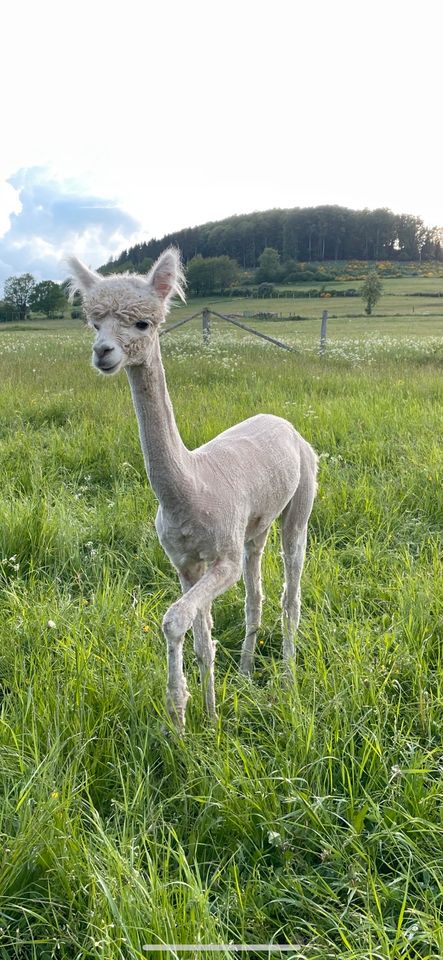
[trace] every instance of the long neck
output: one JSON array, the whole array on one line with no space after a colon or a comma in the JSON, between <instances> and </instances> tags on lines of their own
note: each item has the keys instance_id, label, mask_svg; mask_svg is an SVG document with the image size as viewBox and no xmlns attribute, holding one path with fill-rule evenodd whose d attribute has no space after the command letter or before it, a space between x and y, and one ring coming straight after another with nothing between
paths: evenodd
<instances>
[{"instance_id":1,"label":"long neck","mask_svg":"<svg viewBox=\"0 0 443 960\"><path fill-rule=\"evenodd\" d=\"M191 480L192 468L192 457L180 437L167 387L160 351L159 341L156 335L150 357L143 365L126 367L139 428L140 439L147 472L152 487L160 502L166 505L182 498L186 493Z\"/></svg>"}]
</instances>

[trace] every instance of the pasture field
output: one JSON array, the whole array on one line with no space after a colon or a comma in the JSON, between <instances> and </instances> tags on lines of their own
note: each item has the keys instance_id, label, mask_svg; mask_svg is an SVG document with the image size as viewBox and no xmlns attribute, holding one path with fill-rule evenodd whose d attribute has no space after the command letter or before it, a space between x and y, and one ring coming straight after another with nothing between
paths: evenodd
<instances>
[{"instance_id":1,"label":"pasture field","mask_svg":"<svg viewBox=\"0 0 443 960\"><path fill-rule=\"evenodd\" d=\"M402 320L409 324L414 320L414 332L417 322L443 318L443 278L433 277L408 277L401 279L383 279L383 294L376 306L371 321L371 330L378 323L383 329L391 322ZM364 313L361 297L345 297L293 298L288 290L286 297L260 299L246 298L208 298L208 305L221 312L244 313L250 314L264 312L287 315L300 315L306 320L315 319L318 324L322 309L327 309L331 317L337 320L336 328L340 331L341 324L356 319L358 328L367 331L367 319ZM174 311L174 319L188 316L205 306L204 298L189 299L188 304L177 306ZM360 280L345 282L328 282L324 284L325 290L334 290L342 291L349 288L358 289L362 286ZM312 288L320 291L323 285L319 282L310 284L298 284L297 291ZM276 321L272 321L274 331Z\"/></svg>"},{"instance_id":2,"label":"pasture field","mask_svg":"<svg viewBox=\"0 0 443 960\"><path fill-rule=\"evenodd\" d=\"M382 300L373 320L346 314L362 312L359 301L330 301L329 345L325 358L317 354L321 300L305 323L261 323L259 327L295 344L300 352L288 354L218 322L206 349L196 323L162 339L166 372L179 426L186 443L194 447L240 419L262 410L288 417L320 454L319 490L310 525L296 668L289 687L280 680L280 599L282 580L277 526L271 533L264 561L264 614L253 684L238 676L237 667L243 634L243 589L240 583L214 604L219 722L212 730L203 716L191 638L185 645L190 694L186 738L164 732L165 651L160 626L165 607L178 595L178 582L158 543L153 525L156 503L145 476L128 385L123 374L111 380L98 377L89 366L90 334L70 321L0 328L0 960L140 960L151 955L143 947L157 943L291 943L296 960L424 960L443 956L443 685L442 662L443 616L443 310L400 295ZM170 322L199 308L191 304L172 313ZM287 301L288 308L304 314L307 302ZM266 301L265 308L282 310L282 301ZM395 304L387 318L386 300Z\"/></svg>"}]
</instances>

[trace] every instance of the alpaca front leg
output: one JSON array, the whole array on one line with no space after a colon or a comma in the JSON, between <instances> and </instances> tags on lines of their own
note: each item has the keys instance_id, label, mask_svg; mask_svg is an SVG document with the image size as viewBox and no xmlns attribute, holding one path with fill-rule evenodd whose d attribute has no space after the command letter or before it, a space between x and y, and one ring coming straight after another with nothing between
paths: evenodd
<instances>
[{"instance_id":1,"label":"alpaca front leg","mask_svg":"<svg viewBox=\"0 0 443 960\"><path fill-rule=\"evenodd\" d=\"M167 641L169 670L168 681L168 704L173 701L178 721L183 729L185 711L188 694L182 664L183 637L195 622L199 615L202 619L197 625L198 635L203 636L206 643L209 631L209 619L205 621L206 629L199 632L199 627L203 627L203 618L209 617L209 611L212 601L236 582L241 574L241 561L225 558L214 562L197 582L177 601L168 610L163 621L163 630ZM209 653L208 658L202 658L202 669L200 675L204 674L205 687L207 691L205 698L208 712L215 713L215 699L213 675L213 648ZM184 682L183 688L181 677Z\"/></svg>"},{"instance_id":2,"label":"alpaca front leg","mask_svg":"<svg viewBox=\"0 0 443 960\"><path fill-rule=\"evenodd\" d=\"M163 629L167 644L168 679L167 684L167 709L172 720L179 731L184 732L186 707L189 696L186 679L183 669L183 656L184 634L178 635L164 621ZM169 610L164 619L168 616Z\"/></svg>"},{"instance_id":3,"label":"alpaca front leg","mask_svg":"<svg viewBox=\"0 0 443 960\"><path fill-rule=\"evenodd\" d=\"M198 612L193 624L194 642L194 648L198 664L205 708L210 718L216 721L215 686L214 667L216 644L211 634L213 623L209 608Z\"/></svg>"},{"instance_id":4,"label":"alpaca front leg","mask_svg":"<svg viewBox=\"0 0 443 960\"><path fill-rule=\"evenodd\" d=\"M212 638L212 630L213 624L209 605L208 609L203 609L198 612L193 624L194 648L199 669L200 680L206 712L212 719L216 719L215 695L214 665L216 646L215 642ZM191 588L203 575L205 571L205 564L198 564L178 571L183 593L187 593Z\"/></svg>"}]
</instances>

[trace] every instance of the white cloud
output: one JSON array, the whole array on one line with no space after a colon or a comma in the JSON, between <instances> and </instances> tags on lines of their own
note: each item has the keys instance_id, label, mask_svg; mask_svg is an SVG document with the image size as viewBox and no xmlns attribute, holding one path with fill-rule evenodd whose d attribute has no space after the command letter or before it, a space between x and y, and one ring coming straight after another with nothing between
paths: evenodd
<instances>
[{"instance_id":1,"label":"white cloud","mask_svg":"<svg viewBox=\"0 0 443 960\"><path fill-rule=\"evenodd\" d=\"M0 180L0 238L9 230L11 221L11 214L20 212L20 203L18 193L9 182Z\"/></svg>"},{"instance_id":2,"label":"white cloud","mask_svg":"<svg viewBox=\"0 0 443 960\"><path fill-rule=\"evenodd\" d=\"M61 279L65 274L64 257L69 253L75 253L96 266L107 260L110 254L118 253L128 240L136 241L138 234L138 224L134 218L115 204L92 195L87 195L72 190L71 186L53 178L45 168L37 167L18 171L10 180L19 197L20 209L10 215L8 228L0 240L0 278L4 279L11 274L29 271L35 274L37 279L46 278Z\"/></svg>"}]
</instances>

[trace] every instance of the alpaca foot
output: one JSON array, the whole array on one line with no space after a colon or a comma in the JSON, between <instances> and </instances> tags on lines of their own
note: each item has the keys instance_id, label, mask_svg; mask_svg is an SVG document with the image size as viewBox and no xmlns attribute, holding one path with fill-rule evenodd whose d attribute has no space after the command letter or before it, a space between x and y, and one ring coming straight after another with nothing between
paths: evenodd
<instances>
[{"instance_id":1,"label":"alpaca foot","mask_svg":"<svg viewBox=\"0 0 443 960\"><path fill-rule=\"evenodd\" d=\"M169 715L173 724L179 733L183 734L185 730L185 726L186 706L189 694L186 686L184 689L168 689L166 704Z\"/></svg>"},{"instance_id":2,"label":"alpaca foot","mask_svg":"<svg viewBox=\"0 0 443 960\"><path fill-rule=\"evenodd\" d=\"M289 657L285 657L282 664L282 684L287 687L293 684L295 679L296 659L295 653Z\"/></svg>"},{"instance_id":3,"label":"alpaca foot","mask_svg":"<svg viewBox=\"0 0 443 960\"><path fill-rule=\"evenodd\" d=\"M240 662L239 668L239 672L248 679L252 679L253 674L254 670L254 665L252 657L242 655Z\"/></svg>"}]
</instances>

